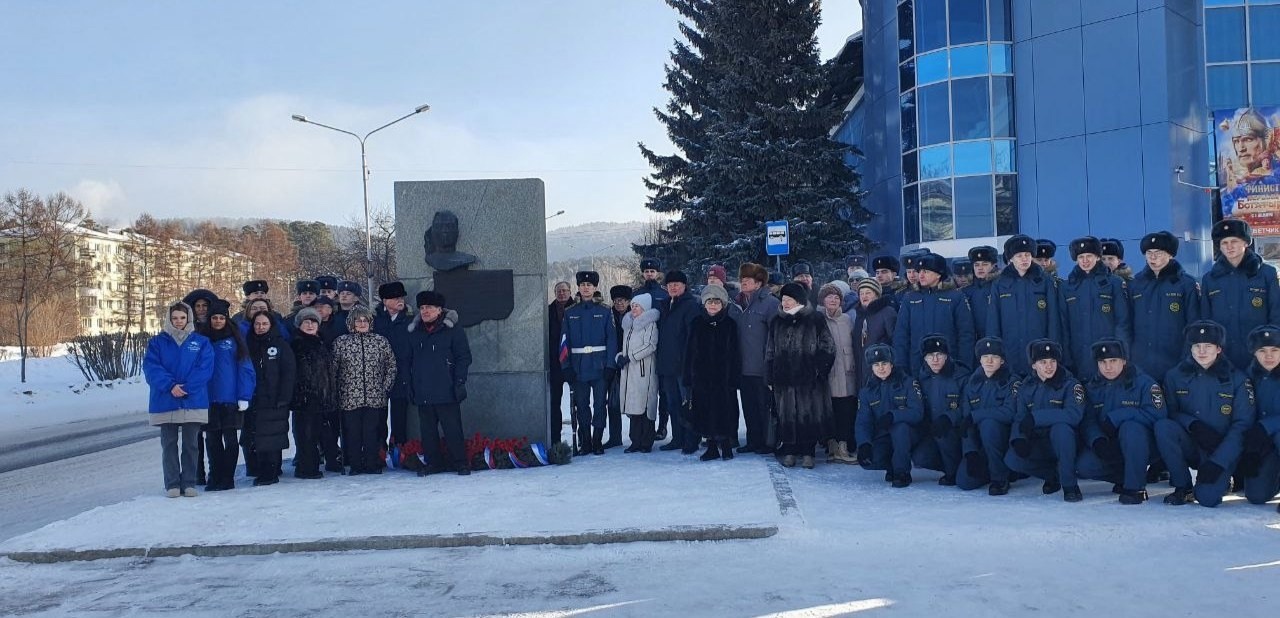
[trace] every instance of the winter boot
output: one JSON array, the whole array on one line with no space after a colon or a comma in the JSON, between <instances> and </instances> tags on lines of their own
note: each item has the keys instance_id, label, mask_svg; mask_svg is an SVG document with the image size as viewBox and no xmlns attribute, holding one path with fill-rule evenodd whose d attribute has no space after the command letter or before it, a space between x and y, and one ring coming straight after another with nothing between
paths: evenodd
<instances>
[{"instance_id":1,"label":"winter boot","mask_svg":"<svg viewBox=\"0 0 1280 618\"><path fill-rule=\"evenodd\" d=\"M1120 504L1125 505L1136 505L1141 504L1146 501L1148 497L1146 490L1122 490L1118 499Z\"/></svg>"},{"instance_id":2,"label":"winter boot","mask_svg":"<svg viewBox=\"0 0 1280 618\"><path fill-rule=\"evenodd\" d=\"M1045 480L1042 486L1042 494L1049 495L1057 492L1062 489L1060 483L1056 478L1050 478L1052 479Z\"/></svg>"},{"instance_id":3,"label":"winter boot","mask_svg":"<svg viewBox=\"0 0 1280 618\"><path fill-rule=\"evenodd\" d=\"M806 469L813 469L815 466L815 457L812 455L804 455L801 462L801 466Z\"/></svg>"},{"instance_id":4,"label":"winter boot","mask_svg":"<svg viewBox=\"0 0 1280 618\"><path fill-rule=\"evenodd\" d=\"M784 467L791 468L796 465L796 456L789 454L783 457L781 463Z\"/></svg>"},{"instance_id":5,"label":"winter boot","mask_svg":"<svg viewBox=\"0 0 1280 618\"><path fill-rule=\"evenodd\" d=\"M716 443L713 441L708 444L705 452L698 458L702 461L710 461L719 459L720 455L720 452ZM727 450L731 453L731 448Z\"/></svg>"},{"instance_id":6,"label":"winter boot","mask_svg":"<svg viewBox=\"0 0 1280 618\"><path fill-rule=\"evenodd\" d=\"M595 455L604 455L605 451L602 440L603 436L603 430L592 429L592 453Z\"/></svg>"},{"instance_id":7,"label":"winter boot","mask_svg":"<svg viewBox=\"0 0 1280 618\"><path fill-rule=\"evenodd\" d=\"M1008 481L1001 482L999 481L992 481L989 486L988 493L991 496L1000 496L1007 495L1009 491L1010 485Z\"/></svg>"},{"instance_id":8,"label":"winter boot","mask_svg":"<svg viewBox=\"0 0 1280 618\"><path fill-rule=\"evenodd\" d=\"M1078 486L1063 487L1063 499L1067 502L1079 502L1083 500L1082 492Z\"/></svg>"},{"instance_id":9,"label":"winter boot","mask_svg":"<svg viewBox=\"0 0 1280 618\"><path fill-rule=\"evenodd\" d=\"M913 480L909 472L905 472L900 474L896 474L892 482L892 487L897 488L904 488L910 486Z\"/></svg>"},{"instance_id":10,"label":"winter boot","mask_svg":"<svg viewBox=\"0 0 1280 618\"><path fill-rule=\"evenodd\" d=\"M734 458L734 450L730 441L724 441L721 445L721 458L726 461Z\"/></svg>"},{"instance_id":11,"label":"winter boot","mask_svg":"<svg viewBox=\"0 0 1280 618\"><path fill-rule=\"evenodd\" d=\"M851 455L848 450L848 443L844 441L838 441L836 444L836 451L829 457L829 461L833 461L838 463L851 464L858 464L857 458Z\"/></svg>"},{"instance_id":12,"label":"winter boot","mask_svg":"<svg viewBox=\"0 0 1280 618\"><path fill-rule=\"evenodd\" d=\"M838 447L838 442L834 439L828 439L826 442L826 449L828 453L827 462L829 463L833 463L837 461Z\"/></svg>"},{"instance_id":13,"label":"winter boot","mask_svg":"<svg viewBox=\"0 0 1280 618\"><path fill-rule=\"evenodd\" d=\"M1167 505L1181 506L1194 501L1194 496L1192 488L1174 488L1173 492L1166 496L1163 501Z\"/></svg>"},{"instance_id":14,"label":"winter boot","mask_svg":"<svg viewBox=\"0 0 1280 618\"><path fill-rule=\"evenodd\" d=\"M170 488L166 490L166 496L169 498L176 498L180 497L181 493L181 489L174 487L176 488Z\"/></svg>"},{"instance_id":15,"label":"winter boot","mask_svg":"<svg viewBox=\"0 0 1280 618\"><path fill-rule=\"evenodd\" d=\"M954 475L944 475L938 479L938 485L943 486L956 486L956 479Z\"/></svg>"}]
</instances>

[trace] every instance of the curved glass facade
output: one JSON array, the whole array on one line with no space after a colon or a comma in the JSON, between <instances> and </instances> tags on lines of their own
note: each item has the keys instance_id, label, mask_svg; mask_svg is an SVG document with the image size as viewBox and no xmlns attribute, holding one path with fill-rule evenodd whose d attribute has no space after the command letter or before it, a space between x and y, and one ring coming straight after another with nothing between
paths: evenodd
<instances>
[{"instance_id":1,"label":"curved glass facade","mask_svg":"<svg viewBox=\"0 0 1280 618\"><path fill-rule=\"evenodd\" d=\"M904 238L906 244L1012 234L1017 232L1015 148L1010 0L903 0L897 4Z\"/></svg>"}]
</instances>

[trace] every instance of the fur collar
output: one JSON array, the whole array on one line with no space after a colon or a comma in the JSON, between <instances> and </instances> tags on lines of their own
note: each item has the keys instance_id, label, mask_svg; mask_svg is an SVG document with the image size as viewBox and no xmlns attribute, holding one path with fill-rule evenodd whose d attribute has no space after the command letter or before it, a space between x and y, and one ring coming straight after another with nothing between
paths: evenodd
<instances>
[{"instance_id":1,"label":"fur collar","mask_svg":"<svg viewBox=\"0 0 1280 618\"><path fill-rule=\"evenodd\" d=\"M1068 282L1074 285L1078 283L1086 277L1090 277L1101 280L1105 279L1112 273L1100 260L1091 271L1086 273L1078 265L1074 267L1068 277Z\"/></svg>"},{"instance_id":2,"label":"fur collar","mask_svg":"<svg viewBox=\"0 0 1280 618\"><path fill-rule=\"evenodd\" d=\"M1143 268L1134 278L1144 280L1169 280L1176 283L1184 273L1183 269L1179 262L1175 259L1171 259L1164 269L1161 270L1158 276L1153 272L1149 266Z\"/></svg>"},{"instance_id":3,"label":"fur collar","mask_svg":"<svg viewBox=\"0 0 1280 618\"><path fill-rule=\"evenodd\" d=\"M1025 275L1019 276L1016 268L1011 264L1006 265L999 275L998 279L1006 279L1013 281L1023 278L1030 279L1038 283L1045 278L1045 271L1036 263L1032 262Z\"/></svg>"},{"instance_id":4,"label":"fur collar","mask_svg":"<svg viewBox=\"0 0 1280 618\"><path fill-rule=\"evenodd\" d=\"M1264 380L1280 380L1280 365L1269 372L1261 366L1256 359L1250 365L1248 370L1250 378L1254 381L1255 385Z\"/></svg>"},{"instance_id":5,"label":"fur collar","mask_svg":"<svg viewBox=\"0 0 1280 618\"><path fill-rule=\"evenodd\" d=\"M633 318L632 314L628 312L623 318L622 323L623 330L643 328L657 322L660 316L660 312L656 309L651 309L646 310L637 318Z\"/></svg>"},{"instance_id":6,"label":"fur collar","mask_svg":"<svg viewBox=\"0 0 1280 618\"><path fill-rule=\"evenodd\" d=\"M891 298L886 296L880 296L864 307L860 303L856 309L857 315L865 319L871 317L890 305Z\"/></svg>"},{"instance_id":7,"label":"fur collar","mask_svg":"<svg viewBox=\"0 0 1280 618\"><path fill-rule=\"evenodd\" d=\"M1252 249L1248 247L1238 267L1233 267L1223 256L1219 256L1212 267L1212 274L1220 276L1226 275L1234 271L1242 272L1246 277L1253 277L1257 275L1263 263L1261 257Z\"/></svg>"},{"instance_id":8,"label":"fur collar","mask_svg":"<svg viewBox=\"0 0 1280 618\"><path fill-rule=\"evenodd\" d=\"M1006 363L1000 367L991 377L988 377L980 365L971 375L970 380L977 381L993 381L1003 385L1011 381L1012 375Z\"/></svg>"},{"instance_id":9,"label":"fur collar","mask_svg":"<svg viewBox=\"0 0 1280 618\"><path fill-rule=\"evenodd\" d=\"M583 299L580 293L573 295L574 304L586 302L591 302L589 303L600 305L604 304L603 294L597 290L590 299Z\"/></svg>"},{"instance_id":10,"label":"fur collar","mask_svg":"<svg viewBox=\"0 0 1280 618\"><path fill-rule=\"evenodd\" d=\"M1190 376L1199 373L1204 373L1217 378L1221 381L1225 381L1229 379L1233 366L1224 353L1221 353L1218 357L1214 364L1207 369L1202 368L1194 359L1192 356L1188 355L1177 365L1177 369L1184 374Z\"/></svg>"},{"instance_id":11,"label":"fur collar","mask_svg":"<svg viewBox=\"0 0 1280 618\"><path fill-rule=\"evenodd\" d=\"M442 325L447 328L451 328L457 323L458 315L456 311L452 309L446 309L439 320ZM423 323L419 315L410 322L407 328L408 332L414 332L418 324Z\"/></svg>"},{"instance_id":12,"label":"fur collar","mask_svg":"<svg viewBox=\"0 0 1280 618\"><path fill-rule=\"evenodd\" d=\"M1050 379L1042 382L1048 387L1055 390L1061 389L1067 380L1072 377L1071 372L1059 363L1056 373ZM1030 375L1024 380L1024 384L1031 386L1041 383L1041 381L1033 368Z\"/></svg>"}]
</instances>

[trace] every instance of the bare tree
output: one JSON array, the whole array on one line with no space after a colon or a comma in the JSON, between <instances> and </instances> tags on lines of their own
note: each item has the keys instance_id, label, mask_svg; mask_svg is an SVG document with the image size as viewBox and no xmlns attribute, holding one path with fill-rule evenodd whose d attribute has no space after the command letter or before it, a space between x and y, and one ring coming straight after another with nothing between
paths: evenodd
<instances>
[{"instance_id":1,"label":"bare tree","mask_svg":"<svg viewBox=\"0 0 1280 618\"><path fill-rule=\"evenodd\" d=\"M343 240L342 245L346 258L345 276L359 280L363 285L365 277L372 276L375 285L392 281L397 278L395 244L395 221L394 214L390 208L384 205L373 208L370 213L370 231L369 238L372 249L372 263L366 267L366 239L363 233L348 234ZM348 218L346 225L351 229L364 230L364 219L353 216Z\"/></svg>"},{"instance_id":2,"label":"bare tree","mask_svg":"<svg viewBox=\"0 0 1280 618\"><path fill-rule=\"evenodd\" d=\"M43 199L26 189L6 193L0 203L0 243L4 247L0 257L0 294L12 307L21 359L20 380L25 383L31 319L41 306L65 297L65 292L85 279L89 250L77 244L77 232L89 214L80 202L61 192Z\"/></svg>"}]
</instances>

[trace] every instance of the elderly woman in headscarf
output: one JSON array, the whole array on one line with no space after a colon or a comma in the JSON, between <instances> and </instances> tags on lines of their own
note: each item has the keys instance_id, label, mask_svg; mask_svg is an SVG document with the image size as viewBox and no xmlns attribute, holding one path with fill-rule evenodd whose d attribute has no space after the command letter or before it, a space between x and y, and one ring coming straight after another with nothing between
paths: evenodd
<instances>
[{"instance_id":1,"label":"elderly woman in headscarf","mask_svg":"<svg viewBox=\"0 0 1280 618\"><path fill-rule=\"evenodd\" d=\"M162 462L166 495L171 498L196 496L196 461L200 428L208 419L208 383L213 374L214 354L209 339L195 332L193 309L185 303L177 302L168 306L161 333L151 338L143 362L143 370L150 391L149 404L149 423L161 428Z\"/></svg>"}]
</instances>

